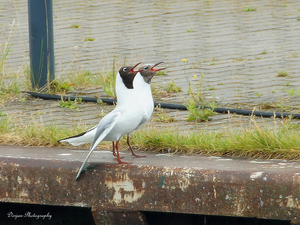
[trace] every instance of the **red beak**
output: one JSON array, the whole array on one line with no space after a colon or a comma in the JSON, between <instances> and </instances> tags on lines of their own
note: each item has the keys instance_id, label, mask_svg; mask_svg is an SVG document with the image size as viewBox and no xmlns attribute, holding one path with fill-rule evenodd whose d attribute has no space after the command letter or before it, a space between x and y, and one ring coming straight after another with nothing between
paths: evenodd
<instances>
[{"instance_id":1,"label":"red beak","mask_svg":"<svg viewBox=\"0 0 300 225\"><path fill-rule=\"evenodd\" d=\"M154 67L155 67L160 64L164 62L159 62L157 63L153 66L152 67L150 70L151 71L159 71L165 69L165 68L154 69Z\"/></svg>"},{"instance_id":2,"label":"red beak","mask_svg":"<svg viewBox=\"0 0 300 225\"><path fill-rule=\"evenodd\" d=\"M136 73L141 72L141 70L135 71L134 70L137 66L141 64L141 62L138 63L133 67L132 68L130 71L130 73Z\"/></svg>"}]
</instances>

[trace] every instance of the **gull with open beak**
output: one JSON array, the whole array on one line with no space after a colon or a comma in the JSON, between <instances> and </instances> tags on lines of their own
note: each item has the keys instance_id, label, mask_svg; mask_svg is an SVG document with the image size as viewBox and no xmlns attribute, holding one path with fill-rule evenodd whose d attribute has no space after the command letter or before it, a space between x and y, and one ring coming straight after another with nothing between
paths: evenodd
<instances>
[{"instance_id":1,"label":"gull with open beak","mask_svg":"<svg viewBox=\"0 0 300 225\"><path fill-rule=\"evenodd\" d=\"M143 118L143 111L139 105L135 101L135 95L133 92L133 82L136 75L139 71L133 71L140 63L139 63L132 67L121 67L117 75L116 81L117 91L117 98L119 97L117 105L115 109L102 118L98 125L78 135L63 139L58 142L67 142L75 146L84 144L91 143L90 151L79 170L76 179L78 178L87 161L89 157L96 147L101 141L109 141L116 142L116 147L117 153L115 154L119 163L126 163L121 161L119 153L119 141L122 136L130 134L142 122Z\"/></svg>"},{"instance_id":2,"label":"gull with open beak","mask_svg":"<svg viewBox=\"0 0 300 225\"><path fill-rule=\"evenodd\" d=\"M151 89L151 81L158 71L165 69L166 68L154 68L164 62L159 62L153 65L149 64L147 64L142 66L137 70L139 71L135 77L133 83L135 95L136 96L135 101L141 108L143 111L143 118L141 122L135 129L136 130L140 129L143 126L147 123L151 116L153 112L154 108L154 102ZM138 156L134 154L131 146L129 140L129 135L131 134L127 134L127 143L132 153L135 157L144 157L142 156Z\"/></svg>"},{"instance_id":3,"label":"gull with open beak","mask_svg":"<svg viewBox=\"0 0 300 225\"><path fill-rule=\"evenodd\" d=\"M153 68L162 63L162 61L153 65L145 65L141 67L136 71L133 70L141 63L139 63L131 67L121 67L116 78L116 84L117 104L116 108L104 117L102 119L99 124L88 130L80 134L60 140L58 142L67 142L75 146L91 143L90 151L79 170L76 179L79 177L89 157L96 147L101 141L112 141L113 147L113 155L116 156L119 163L126 163L121 160L119 153L119 141L123 135L127 135L127 143L134 157L142 157L144 156L139 156L134 153L129 142L129 136L132 132L141 128L151 117L154 107L154 103L151 90L151 80L155 75L156 73L164 68L157 69Z\"/></svg>"}]
</instances>

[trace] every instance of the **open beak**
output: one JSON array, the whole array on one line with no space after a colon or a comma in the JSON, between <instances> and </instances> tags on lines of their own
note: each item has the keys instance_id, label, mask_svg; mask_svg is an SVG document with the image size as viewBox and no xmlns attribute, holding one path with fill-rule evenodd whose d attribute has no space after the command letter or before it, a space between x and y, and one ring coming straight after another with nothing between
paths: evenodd
<instances>
[{"instance_id":1,"label":"open beak","mask_svg":"<svg viewBox=\"0 0 300 225\"><path fill-rule=\"evenodd\" d=\"M133 67L132 68L130 71L130 73L136 73L141 72L141 70L135 71L134 70L137 66L141 64L141 62L138 63Z\"/></svg>"},{"instance_id":2,"label":"open beak","mask_svg":"<svg viewBox=\"0 0 300 225\"><path fill-rule=\"evenodd\" d=\"M160 64L164 62L159 62L157 63L153 66L152 67L150 70L151 71L157 71L155 72L162 70L166 68L163 68L155 69L153 68Z\"/></svg>"}]
</instances>

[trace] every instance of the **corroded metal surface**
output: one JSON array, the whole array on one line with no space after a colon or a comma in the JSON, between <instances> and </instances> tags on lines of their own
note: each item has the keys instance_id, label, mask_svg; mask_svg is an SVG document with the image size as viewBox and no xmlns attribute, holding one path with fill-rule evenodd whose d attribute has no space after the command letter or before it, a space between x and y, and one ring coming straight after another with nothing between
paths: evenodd
<instances>
[{"instance_id":1,"label":"corroded metal surface","mask_svg":"<svg viewBox=\"0 0 300 225\"><path fill-rule=\"evenodd\" d=\"M28 148L9 146L2 146L0 153L0 179L1 183L0 202L10 202L33 203L56 205L92 207L94 218L101 220L102 212L122 212L137 219L141 215L136 211L147 211L170 212L230 216L253 217L271 219L291 220L296 223L300 221L300 175L299 171L300 162L273 160L269 161L255 160L237 160L215 157L168 155L149 153L144 153L148 158L131 159L130 154L122 152L127 161L131 160L132 164L124 165L117 164L110 152L106 151L96 151L92 156L87 168L78 181L75 181L76 172L87 152L80 150L41 148ZM110 218L116 218L122 214L115 214ZM143 221L141 216L141 225Z\"/></svg>"}]
</instances>

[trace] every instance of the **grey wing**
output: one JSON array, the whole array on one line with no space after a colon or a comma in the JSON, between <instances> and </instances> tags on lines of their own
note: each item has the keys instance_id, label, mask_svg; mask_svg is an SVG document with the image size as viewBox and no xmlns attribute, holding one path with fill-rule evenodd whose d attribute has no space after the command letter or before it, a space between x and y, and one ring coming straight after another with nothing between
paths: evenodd
<instances>
[{"instance_id":1,"label":"grey wing","mask_svg":"<svg viewBox=\"0 0 300 225\"><path fill-rule=\"evenodd\" d=\"M146 124L150 117L146 114L148 113L144 113L142 119L138 125L135 129L136 130L140 129L142 126Z\"/></svg>"},{"instance_id":2,"label":"grey wing","mask_svg":"<svg viewBox=\"0 0 300 225\"><path fill-rule=\"evenodd\" d=\"M82 171L88 159L93 151L96 147L106 136L112 129L116 123L119 118L120 118L121 114L120 112L111 112L104 117L97 126L96 134L95 134L93 142L91 145L90 151L85 159L78 172L76 178L77 180Z\"/></svg>"}]
</instances>

